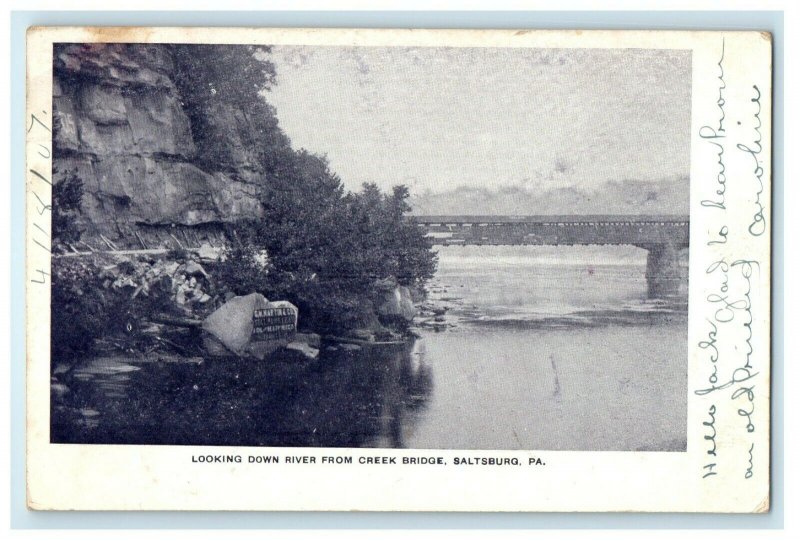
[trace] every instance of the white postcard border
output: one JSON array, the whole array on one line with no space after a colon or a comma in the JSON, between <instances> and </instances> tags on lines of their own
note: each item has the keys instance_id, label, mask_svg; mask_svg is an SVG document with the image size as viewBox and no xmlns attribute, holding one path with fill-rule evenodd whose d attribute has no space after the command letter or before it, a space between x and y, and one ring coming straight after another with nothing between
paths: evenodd
<instances>
[{"instance_id":1,"label":"white postcard border","mask_svg":"<svg viewBox=\"0 0 800 540\"><path fill-rule=\"evenodd\" d=\"M754 32L529 31L145 28L47 28L28 31L27 190L27 462L29 507L37 509L309 510L764 512L769 506L769 335L771 95L770 36ZM654 48L693 50L690 280L689 313L688 452L577 452L268 448L83 445L49 444L49 245L50 115L52 99L52 45L53 41L255 43L326 45L370 45ZM388 465L322 465L322 456L396 456L443 456L448 466ZM733 321L717 321L720 328L738 327L746 313L753 315L750 359L741 356L741 329L717 333L718 359L711 363L709 351L709 318L713 321L720 306L734 311ZM487 457L518 457L525 464L515 467L451 465L456 456ZM316 456L317 464L248 464L249 455ZM757 215L754 164L761 158L761 211L766 229L757 237L747 230ZM190 457L209 454L242 455L242 464L195 464ZM720 171L714 140L724 146L725 195L724 208L715 207ZM760 153L754 153L755 106L761 107ZM736 376L735 385L703 394L697 393ZM751 291L748 310L729 305L743 300L746 287ZM723 227L727 227L726 242L709 245ZM718 126L721 111L725 113L724 138ZM729 290L720 292L722 278L729 278ZM544 466L527 466L530 458L544 461ZM718 383L708 381L713 367L717 369ZM752 387L731 400L733 391ZM709 300L714 294L726 300Z\"/></svg>"}]
</instances>

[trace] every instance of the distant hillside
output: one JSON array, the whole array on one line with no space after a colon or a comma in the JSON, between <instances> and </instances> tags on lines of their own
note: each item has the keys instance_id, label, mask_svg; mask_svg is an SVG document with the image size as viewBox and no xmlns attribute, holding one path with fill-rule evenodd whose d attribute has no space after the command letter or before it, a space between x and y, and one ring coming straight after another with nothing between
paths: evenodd
<instances>
[{"instance_id":1,"label":"distant hillside","mask_svg":"<svg viewBox=\"0 0 800 540\"><path fill-rule=\"evenodd\" d=\"M419 215L495 214L499 215L554 214L689 214L689 177L677 177L654 182L628 180L608 182L597 190L583 190L575 188L556 188L537 190L516 186L497 189L462 187L440 193L424 192L415 194L411 200L413 213Z\"/></svg>"}]
</instances>

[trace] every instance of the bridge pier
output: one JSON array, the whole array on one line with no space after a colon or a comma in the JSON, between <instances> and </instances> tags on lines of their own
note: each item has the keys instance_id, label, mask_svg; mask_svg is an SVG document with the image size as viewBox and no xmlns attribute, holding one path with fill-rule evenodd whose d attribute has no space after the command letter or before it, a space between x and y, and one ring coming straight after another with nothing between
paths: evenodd
<instances>
[{"instance_id":1,"label":"bridge pier","mask_svg":"<svg viewBox=\"0 0 800 540\"><path fill-rule=\"evenodd\" d=\"M645 274L649 299L654 299L674 297L679 295L683 271L680 264L680 246L670 243L652 244L642 247L648 251L646 270Z\"/></svg>"}]
</instances>

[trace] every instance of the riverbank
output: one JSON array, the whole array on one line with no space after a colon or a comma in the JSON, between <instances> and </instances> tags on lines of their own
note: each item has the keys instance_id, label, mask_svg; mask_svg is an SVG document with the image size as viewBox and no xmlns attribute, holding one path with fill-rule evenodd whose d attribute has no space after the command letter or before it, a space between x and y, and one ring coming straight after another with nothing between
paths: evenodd
<instances>
[{"instance_id":1,"label":"riverbank","mask_svg":"<svg viewBox=\"0 0 800 540\"><path fill-rule=\"evenodd\" d=\"M221 259L205 258L194 252L175 250L161 253L141 252L107 252L75 257L53 257L53 364L80 364L82 358L113 353L132 355L171 354L185 357L241 354L239 350L208 350L204 327L214 312L238 297L220 274ZM336 340L350 340L351 344L397 342L407 336L409 325L418 312L411 291L390 277L375 282L361 294L327 291L330 303L350 305L350 316L344 313L340 324L314 312L312 306L303 305L303 311L298 314L295 306L285 304L295 311L294 323L298 332L297 339L286 341L300 352L313 353L307 346L319 350L319 333ZM241 316L243 324L251 324L251 313ZM224 326L229 329L235 323L227 316ZM263 296L259 296L264 306L272 305ZM266 264L261 271L270 272ZM318 286L311 282L309 289Z\"/></svg>"},{"instance_id":2,"label":"riverbank","mask_svg":"<svg viewBox=\"0 0 800 540\"><path fill-rule=\"evenodd\" d=\"M398 344L384 344L379 340L322 336L317 360L179 357L140 361L118 354L111 360L96 357L67 374L56 374L69 390L53 398L54 441L117 444L195 444L271 446L310 446L639 451L680 451L685 448L687 328L686 312L645 298L646 287L639 262L594 267L594 274L587 274L580 250L560 252L557 264L534 252L508 250L510 262L500 252L476 261L458 247L443 254L439 273L428 285L426 298L416 295L420 313ZM607 258L620 255L612 249Z\"/></svg>"}]
</instances>

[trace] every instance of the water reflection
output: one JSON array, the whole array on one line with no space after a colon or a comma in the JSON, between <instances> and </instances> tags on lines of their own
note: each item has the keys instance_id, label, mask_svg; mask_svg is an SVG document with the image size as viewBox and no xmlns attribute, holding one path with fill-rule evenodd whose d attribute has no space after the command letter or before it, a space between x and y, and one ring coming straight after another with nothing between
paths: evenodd
<instances>
[{"instance_id":1,"label":"water reflection","mask_svg":"<svg viewBox=\"0 0 800 540\"><path fill-rule=\"evenodd\" d=\"M69 389L54 397L51 430L52 442L63 443L213 445L343 447L405 447L404 434L413 429L417 419L429 400L433 386L431 368L423 363L413 343L401 346L372 347L361 350L324 350L317 361L300 363L221 359L177 363L161 361L134 363L130 359L112 358L97 359L62 377Z\"/></svg>"}]
</instances>

